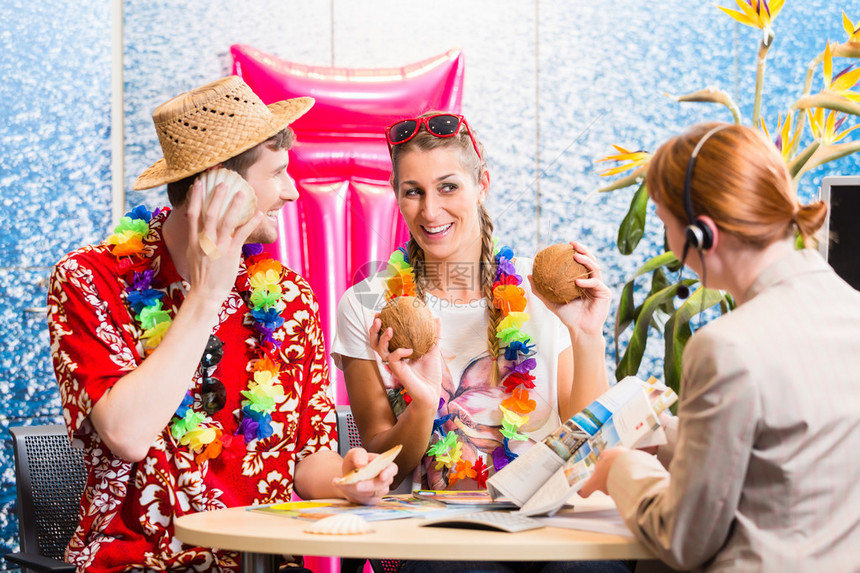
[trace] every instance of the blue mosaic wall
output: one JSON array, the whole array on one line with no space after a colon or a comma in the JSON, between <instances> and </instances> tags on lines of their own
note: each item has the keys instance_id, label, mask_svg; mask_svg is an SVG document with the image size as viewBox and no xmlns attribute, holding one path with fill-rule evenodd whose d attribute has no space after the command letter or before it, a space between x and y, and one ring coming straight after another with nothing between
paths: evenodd
<instances>
[{"instance_id":1,"label":"blue mosaic wall","mask_svg":"<svg viewBox=\"0 0 860 573\"><path fill-rule=\"evenodd\" d=\"M618 290L626 277L662 243L661 225L651 216L641 254L621 258L614 249L616 229L627 208L633 189L599 196L592 192L602 184L596 159L610 152L612 144L652 150L665 138L698 120L730 118L722 108L671 102L662 93L681 94L713 84L736 96L745 117L749 117L758 31L736 25L709 3L669 0L657 3L628 0L585 0L577 2L494 0L405 3L392 0L357 0L329 2L184 2L182 8L168 0L124 0L125 135L125 182L128 206L143 202L152 207L166 202L165 191L131 192L134 177L160 156L150 117L152 109L170 96L229 73L228 45L244 42L284 58L308 64L366 68L401 66L459 47L466 55L467 69L463 108L488 149L493 181L489 207L502 237L527 256L550 242L579 238L591 246L601 260L607 282ZM110 104L111 38L109 1L39 2L4 0L0 7L0 181L4 214L0 218L0 545L0 553L16 549L15 490L8 426L61 421L59 403L51 369L43 308L49 267L67 250L105 237L110 226ZM776 21L777 37L768 59L764 114L770 125L799 93L807 61L822 50L824 40L843 41L840 7L827 0L793 0ZM860 173L860 158L847 158L806 175L799 192L805 200L813 197L822 175ZM646 364L659 373L660 344L651 344ZM445 21L445 34L429 22Z\"/></svg>"},{"instance_id":2,"label":"blue mosaic wall","mask_svg":"<svg viewBox=\"0 0 860 573\"><path fill-rule=\"evenodd\" d=\"M0 184L3 212L0 218L0 553L17 548L16 496L12 448L8 428L12 426L62 422L59 399L50 361L45 311L46 281L51 266L68 250L102 236L110 218L110 21L108 0L79 3L6 0L0 4L0 103Z\"/></svg>"}]
</instances>

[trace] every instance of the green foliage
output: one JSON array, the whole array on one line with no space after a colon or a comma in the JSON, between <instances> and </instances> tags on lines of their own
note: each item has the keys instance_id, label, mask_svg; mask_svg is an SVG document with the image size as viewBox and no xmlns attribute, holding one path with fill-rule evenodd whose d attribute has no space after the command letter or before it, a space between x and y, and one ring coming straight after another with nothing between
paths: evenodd
<instances>
[{"instance_id":1,"label":"green foliage","mask_svg":"<svg viewBox=\"0 0 860 573\"><path fill-rule=\"evenodd\" d=\"M700 287L687 299L681 305L665 324L664 337L665 345L664 382L678 393L680 384L683 350L692 334L690 323L693 317L718 304L722 305L721 310L726 312L735 305L719 291Z\"/></svg>"},{"instance_id":2,"label":"green foliage","mask_svg":"<svg viewBox=\"0 0 860 573\"><path fill-rule=\"evenodd\" d=\"M725 312L734 306L733 301L721 292L703 288L699 288L676 310L675 303L679 283L672 282L666 276L667 269L676 268L679 262L672 252L666 252L649 260L627 281L622 289L615 327L615 342L616 356L620 356L617 362L615 375L618 380L638 373L647 343L650 330L654 328L664 334L666 345L664 368L664 381L678 392L683 350L692 333L689 321L700 312L719 304ZM634 295L636 280L650 274L650 291L640 305L635 304ZM633 330L622 355L619 349L619 338L633 324ZM696 279L690 278L681 282L692 289L697 283Z\"/></svg>"}]
</instances>

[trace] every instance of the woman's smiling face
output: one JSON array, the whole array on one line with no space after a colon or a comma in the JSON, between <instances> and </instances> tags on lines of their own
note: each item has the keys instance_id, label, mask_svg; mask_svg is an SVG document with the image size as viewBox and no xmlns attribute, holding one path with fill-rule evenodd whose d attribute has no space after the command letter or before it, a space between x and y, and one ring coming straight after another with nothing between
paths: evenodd
<instances>
[{"instance_id":1,"label":"woman's smiling face","mask_svg":"<svg viewBox=\"0 0 860 573\"><path fill-rule=\"evenodd\" d=\"M456 263L474 263L480 260L482 239L478 205L485 199L489 186L489 175L484 169L479 179L475 180L474 172L464 164L460 150L451 146L442 146L427 151L415 149L402 154L398 159L398 183L395 191L399 207L413 237L424 252L426 261Z\"/></svg>"}]
</instances>

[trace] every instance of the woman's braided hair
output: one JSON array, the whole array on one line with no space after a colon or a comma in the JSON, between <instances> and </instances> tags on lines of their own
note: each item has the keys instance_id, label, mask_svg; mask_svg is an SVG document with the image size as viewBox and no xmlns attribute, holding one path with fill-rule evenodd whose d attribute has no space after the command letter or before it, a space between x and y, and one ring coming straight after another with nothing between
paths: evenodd
<instances>
[{"instance_id":1,"label":"woman's braided hair","mask_svg":"<svg viewBox=\"0 0 860 573\"><path fill-rule=\"evenodd\" d=\"M500 310L493 305L493 285L496 273L493 236L494 225L489 214L483 204L478 204L478 211L481 228L481 241L480 278L483 295L487 302L489 317L487 332L488 351L493 359L490 382L491 386L497 385L500 379L498 361L500 350L499 340L496 336L496 330L501 320ZM392 146L392 183L396 191L398 187L398 160L403 154L415 149L425 151L445 147L452 147L460 150L463 163L473 172L475 182L480 181L487 164L475 153L466 125L462 125L458 134L451 137L438 137L426 131L425 125L407 142ZM426 271L424 253L414 237L410 237L407 247L407 254L415 275L416 292L419 298L425 300L426 284ZM485 157L483 145L476 138L476 142L481 152L481 157ZM421 117L436 115L440 112L426 112Z\"/></svg>"}]
</instances>

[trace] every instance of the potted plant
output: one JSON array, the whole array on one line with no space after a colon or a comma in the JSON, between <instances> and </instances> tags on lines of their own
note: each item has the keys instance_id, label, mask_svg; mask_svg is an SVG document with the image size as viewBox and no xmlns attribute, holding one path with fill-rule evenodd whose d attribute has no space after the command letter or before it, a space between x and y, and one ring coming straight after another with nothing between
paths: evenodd
<instances>
[{"instance_id":1,"label":"potted plant","mask_svg":"<svg viewBox=\"0 0 860 573\"><path fill-rule=\"evenodd\" d=\"M855 25L843 11L842 18L847 40L837 44L826 42L823 51L809 62L801 95L784 114L779 114L772 134L760 113L768 50L773 43L775 35L773 24L783 7L784 0L735 0L738 9L719 7L724 13L742 24L762 30L758 48L755 86L751 124L761 129L781 152L795 183L808 171L823 164L860 151L860 141L843 141L846 135L860 126L844 127L848 116L860 116L860 93L852 91L860 78L860 71L855 62L834 75L833 58L860 58L860 21ZM689 278L677 283L667 279L667 272L679 271L680 263L664 243L664 252L648 260L628 279L622 290L615 323L616 379L638 374L650 329L660 329L664 338L664 377L666 384L679 391L682 351L692 334L691 319L708 309L718 308L720 313L729 312L735 305L728 293L703 288L697 279ZM632 151L616 145L616 152L599 160L618 162L618 165L603 172L602 177L631 172L597 191L606 192L637 186L629 208L618 229L617 245L621 255L632 255L643 236L648 207L648 194L644 183L651 154L646 151ZM735 124L743 122L738 106L726 92L715 88L705 88L673 99L679 102L704 102L726 106ZM676 294L679 284L685 284L693 293L676 307ZM641 303L636 303L637 284L641 285L649 275L648 291ZM823 87L818 93L812 93L813 80L820 65ZM619 337L632 328L626 347L621 352ZM808 122L810 134L804 133Z\"/></svg>"}]
</instances>

